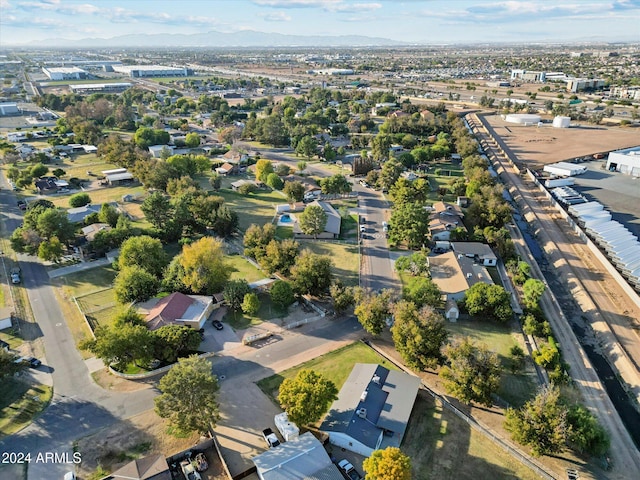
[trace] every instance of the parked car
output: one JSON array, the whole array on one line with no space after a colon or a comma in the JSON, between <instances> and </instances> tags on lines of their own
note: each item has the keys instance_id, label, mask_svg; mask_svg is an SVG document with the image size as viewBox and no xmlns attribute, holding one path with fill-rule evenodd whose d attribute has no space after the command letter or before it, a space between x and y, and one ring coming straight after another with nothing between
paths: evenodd
<instances>
[{"instance_id":1,"label":"parked car","mask_svg":"<svg viewBox=\"0 0 640 480\"><path fill-rule=\"evenodd\" d=\"M65 479L63 480L76 480L76 477L74 472L70 471L66 473L63 478Z\"/></svg>"},{"instance_id":2,"label":"parked car","mask_svg":"<svg viewBox=\"0 0 640 480\"><path fill-rule=\"evenodd\" d=\"M347 479L352 480L362 480L363 477L357 472L351 463L348 460L344 459L337 464L340 470Z\"/></svg>"},{"instance_id":3,"label":"parked car","mask_svg":"<svg viewBox=\"0 0 640 480\"><path fill-rule=\"evenodd\" d=\"M18 200L17 203L18 208L21 210L26 210L27 206L26 201L22 200Z\"/></svg>"},{"instance_id":4,"label":"parked car","mask_svg":"<svg viewBox=\"0 0 640 480\"><path fill-rule=\"evenodd\" d=\"M360 232L362 233L366 232L366 226L362 224L360 226Z\"/></svg>"},{"instance_id":5,"label":"parked car","mask_svg":"<svg viewBox=\"0 0 640 480\"><path fill-rule=\"evenodd\" d=\"M280 445L280 441L278 439L276 435L271 428L267 428L262 431L262 433L263 437L269 448L273 448L278 446Z\"/></svg>"},{"instance_id":6,"label":"parked car","mask_svg":"<svg viewBox=\"0 0 640 480\"><path fill-rule=\"evenodd\" d=\"M20 270L19 268L13 268L10 273L12 284L17 284L21 283Z\"/></svg>"},{"instance_id":7,"label":"parked car","mask_svg":"<svg viewBox=\"0 0 640 480\"><path fill-rule=\"evenodd\" d=\"M222 323L218 320L213 320L212 323L213 327L218 330L222 330L224 328Z\"/></svg>"},{"instance_id":8,"label":"parked car","mask_svg":"<svg viewBox=\"0 0 640 480\"><path fill-rule=\"evenodd\" d=\"M203 452L199 452L195 457L194 461L197 471L201 472L206 470L208 467L208 463L206 457Z\"/></svg>"},{"instance_id":9,"label":"parked car","mask_svg":"<svg viewBox=\"0 0 640 480\"><path fill-rule=\"evenodd\" d=\"M15 363L19 364L23 364L28 366L32 368L37 368L41 365L41 361L34 357L21 357L17 359L16 358Z\"/></svg>"}]
</instances>

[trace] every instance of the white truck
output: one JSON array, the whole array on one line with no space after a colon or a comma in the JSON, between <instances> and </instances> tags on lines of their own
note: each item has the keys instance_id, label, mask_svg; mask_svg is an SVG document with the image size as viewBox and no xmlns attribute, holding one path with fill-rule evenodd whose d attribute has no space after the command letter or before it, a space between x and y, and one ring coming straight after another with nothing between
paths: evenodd
<instances>
[{"instance_id":1,"label":"white truck","mask_svg":"<svg viewBox=\"0 0 640 480\"><path fill-rule=\"evenodd\" d=\"M285 441L289 441L299 436L299 428L293 423L289 421L286 411L282 413L274 416L274 422L278 430L281 434Z\"/></svg>"}]
</instances>

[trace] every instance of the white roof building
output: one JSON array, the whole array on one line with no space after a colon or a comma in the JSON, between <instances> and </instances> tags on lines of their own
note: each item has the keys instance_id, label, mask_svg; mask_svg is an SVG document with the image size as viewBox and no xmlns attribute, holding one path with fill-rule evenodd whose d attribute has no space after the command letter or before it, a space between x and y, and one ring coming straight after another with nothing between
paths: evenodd
<instances>
[{"instance_id":1,"label":"white roof building","mask_svg":"<svg viewBox=\"0 0 640 480\"><path fill-rule=\"evenodd\" d=\"M43 67L42 70L49 79L53 81L83 79L87 78L88 74L85 70L77 67L50 67L52 68Z\"/></svg>"},{"instance_id":2,"label":"white roof building","mask_svg":"<svg viewBox=\"0 0 640 480\"><path fill-rule=\"evenodd\" d=\"M172 76L188 76L188 70L183 67L174 67L155 65L113 65L113 71L120 73L124 73L132 78L147 77Z\"/></svg>"},{"instance_id":3,"label":"white roof building","mask_svg":"<svg viewBox=\"0 0 640 480\"><path fill-rule=\"evenodd\" d=\"M608 160L607 159L606 169L610 171L614 170L622 173L636 177L640 177L640 146L637 147L616 151L609 153Z\"/></svg>"}]
</instances>

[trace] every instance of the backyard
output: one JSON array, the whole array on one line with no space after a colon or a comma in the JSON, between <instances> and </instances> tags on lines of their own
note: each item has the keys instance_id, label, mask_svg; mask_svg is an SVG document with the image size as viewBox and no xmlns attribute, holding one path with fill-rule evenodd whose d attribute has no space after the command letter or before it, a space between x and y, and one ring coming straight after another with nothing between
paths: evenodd
<instances>
[{"instance_id":1,"label":"backyard","mask_svg":"<svg viewBox=\"0 0 640 480\"><path fill-rule=\"evenodd\" d=\"M359 253L359 246L345 243L316 241L312 240L299 240L301 249L309 249L314 253L327 256L331 258L333 265L333 272L336 278L341 280L345 285L354 286L359 285L359 264L360 260Z\"/></svg>"},{"instance_id":2,"label":"backyard","mask_svg":"<svg viewBox=\"0 0 640 480\"><path fill-rule=\"evenodd\" d=\"M48 404L52 396L52 388L45 385L30 385L17 378L9 378L3 380L2 393L0 396L0 437L14 433L18 431L31 422L35 416L39 414Z\"/></svg>"}]
</instances>

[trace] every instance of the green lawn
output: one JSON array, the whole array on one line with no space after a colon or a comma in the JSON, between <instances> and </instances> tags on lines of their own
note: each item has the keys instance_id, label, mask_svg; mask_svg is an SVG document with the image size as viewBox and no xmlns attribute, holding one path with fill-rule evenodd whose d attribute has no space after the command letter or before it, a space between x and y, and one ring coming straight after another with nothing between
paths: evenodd
<instances>
[{"instance_id":1,"label":"green lawn","mask_svg":"<svg viewBox=\"0 0 640 480\"><path fill-rule=\"evenodd\" d=\"M269 320L273 320L285 317L287 313L272 304L269 294L259 292L258 296L261 303L260 308L256 315L252 316L244 314L242 311L236 312L232 312L229 308L223 319L224 322L229 324L233 328L237 330L242 330L254 325L258 325L264 321Z\"/></svg>"},{"instance_id":2,"label":"green lawn","mask_svg":"<svg viewBox=\"0 0 640 480\"><path fill-rule=\"evenodd\" d=\"M108 265L83 271L72 273L64 276L65 284L70 290L71 296L78 297L100 290L106 289L111 287L117 272L110 266Z\"/></svg>"},{"instance_id":3,"label":"green lawn","mask_svg":"<svg viewBox=\"0 0 640 480\"><path fill-rule=\"evenodd\" d=\"M23 343L23 339L19 336L15 326L14 327L8 328L0 331L0 339L8 343L11 349L15 349Z\"/></svg>"},{"instance_id":4,"label":"green lawn","mask_svg":"<svg viewBox=\"0 0 640 480\"><path fill-rule=\"evenodd\" d=\"M2 395L0 395L0 436L8 435L16 432L31 422L33 418L39 414L46 406L50 401L53 392L51 387L43 385L31 386L15 378L7 378L2 381Z\"/></svg>"},{"instance_id":5,"label":"green lawn","mask_svg":"<svg viewBox=\"0 0 640 480\"><path fill-rule=\"evenodd\" d=\"M308 249L317 254L326 255L330 257L333 263L333 271L336 278L342 280L345 285L358 285L359 281L359 263L360 259L357 245L353 245L333 242L327 242L312 240L300 240L301 249Z\"/></svg>"},{"instance_id":6,"label":"green lawn","mask_svg":"<svg viewBox=\"0 0 640 480\"><path fill-rule=\"evenodd\" d=\"M244 279L251 283L265 278L265 274L240 255L227 255L225 258L225 262L229 264L232 271L231 278L235 280L240 279Z\"/></svg>"},{"instance_id":7,"label":"green lawn","mask_svg":"<svg viewBox=\"0 0 640 480\"><path fill-rule=\"evenodd\" d=\"M260 191L246 196L226 189L222 189L215 193L224 198L226 206L234 210L238 213L239 221L239 228L244 231L252 224L262 225L272 222L275 216L275 206L279 204L287 203L286 199L280 192L274 191Z\"/></svg>"},{"instance_id":8,"label":"green lawn","mask_svg":"<svg viewBox=\"0 0 640 480\"><path fill-rule=\"evenodd\" d=\"M308 361L298 366L260 380L256 383L260 389L276 403L277 392L282 381L286 378L294 378L300 370L310 369L322 374L333 382L336 386L340 390L351 372L353 366L357 363L376 363L393 370L399 370L395 366L363 343L357 342Z\"/></svg>"},{"instance_id":9,"label":"green lawn","mask_svg":"<svg viewBox=\"0 0 640 480\"><path fill-rule=\"evenodd\" d=\"M351 215L342 218L341 227L340 237L343 239L352 239L357 238L358 232L358 215Z\"/></svg>"},{"instance_id":10,"label":"green lawn","mask_svg":"<svg viewBox=\"0 0 640 480\"><path fill-rule=\"evenodd\" d=\"M537 385L534 368L530 363L521 374L515 375L510 372L511 361L509 352L512 347L519 344L509 326L487 321L459 321L455 323L447 323L447 329L454 336L468 336L478 343L484 344L492 351L497 353L504 367L503 375L498 395L511 404L518 406L534 396Z\"/></svg>"},{"instance_id":11,"label":"green lawn","mask_svg":"<svg viewBox=\"0 0 640 480\"><path fill-rule=\"evenodd\" d=\"M284 239L293 238L293 228L288 226L277 226L276 228L276 232L275 234L278 239Z\"/></svg>"}]
</instances>

